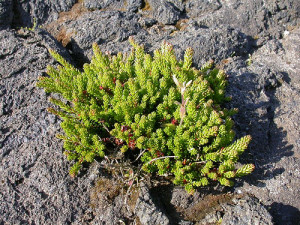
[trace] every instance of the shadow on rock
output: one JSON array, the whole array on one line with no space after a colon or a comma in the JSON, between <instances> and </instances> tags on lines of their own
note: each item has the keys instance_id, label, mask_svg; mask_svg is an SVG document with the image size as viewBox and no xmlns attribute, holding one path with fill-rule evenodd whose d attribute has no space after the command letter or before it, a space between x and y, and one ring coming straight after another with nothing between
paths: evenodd
<instances>
[{"instance_id":1,"label":"shadow on rock","mask_svg":"<svg viewBox=\"0 0 300 225\"><path fill-rule=\"evenodd\" d=\"M249 176L244 178L236 183L236 189L252 193L268 206L274 202L280 201L280 204L287 203L291 203L287 208L285 215L281 214L279 207L273 207L272 213L274 217L278 219L279 224L289 224L296 219L294 211L289 209L298 204L294 198L298 199L297 188L297 158L296 154L297 150L292 140L298 135L291 136L291 131L297 134L297 127L293 127L294 116L293 112L294 102L290 103L289 96L288 97L290 79L288 74L278 69L266 66L260 61L254 61L252 65L247 65L245 60L238 59L225 65L229 78L229 85L228 90L233 100L229 104L229 108L239 108L239 113L233 117L236 124L237 138L249 134L253 137L249 147L241 157L241 163L254 163L256 167L255 171ZM286 114L291 113L291 119Z\"/></svg>"},{"instance_id":2,"label":"shadow on rock","mask_svg":"<svg viewBox=\"0 0 300 225\"><path fill-rule=\"evenodd\" d=\"M275 224L296 225L300 225L300 211L296 208L289 205L285 205L281 203L280 203L275 202L270 205L270 209L269 210L273 216Z\"/></svg>"}]
</instances>

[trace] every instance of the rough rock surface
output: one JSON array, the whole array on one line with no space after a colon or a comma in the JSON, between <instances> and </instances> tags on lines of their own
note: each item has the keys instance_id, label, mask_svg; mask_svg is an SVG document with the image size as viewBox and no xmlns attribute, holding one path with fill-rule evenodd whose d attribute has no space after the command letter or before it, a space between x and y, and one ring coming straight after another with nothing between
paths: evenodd
<instances>
[{"instance_id":1,"label":"rough rock surface","mask_svg":"<svg viewBox=\"0 0 300 225\"><path fill-rule=\"evenodd\" d=\"M232 27L241 29L241 31L256 40L256 44L260 46L267 40L271 38L281 38L284 30L291 29L299 23L300 11L300 2L293 0L281 0L267 1L263 0L245 1L234 0L224 1L213 0L211 1L200 1L198 7L203 8L210 8L199 15L195 20L201 25L210 27L217 25L222 26L227 25ZM192 7L190 12L188 13L191 17L197 13L198 11L196 7ZM221 8L217 10L219 3L223 4ZM199 7L201 3L203 6Z\"/></svg>"},{"instance_id":2,"label":"rough rock surface","mask_svg":"<svg viewBox=\"0 0 300 225\"><path fill-rule=\"evenodd\" d=\"M11 31L1 31L0 38L1 47L0 52L1 63L0 74L0 112L1 121L0 158L0 224L52 224L54 220L59 224L66 224L80 219L83 215L89 204L88 192L94 179L93 175L88 173L83 177L72 180L68 175L68 164L62 153L62 145L55 137L55 133L60 132L59 123L56 117L47 112L46 108L50 106L47 100L47 95L34 87L38 77L43 74L47 65L55 63L48 53L48 48L53 48L68 58L68 53L61 47L57 43L53 38L43 31L36 31L36 34L29 33L17 34Z\"/></svg>"},{"instance_id":3,"label":"rough rock surface","mask_svg":"<svg viewBox=\"0 0 300 225\"><path fill-rule=\"evenodd\" d=\"M97 43L101 46L108 43L111 45L106 49L100 48L104 51L111 51L112 53L116 53L118 49L112 45L118 46L118 42L122 42L128 39L129 36L135 35L140 32L143 32L141 27L138 21L138 17L131 13L125 13L118 11L95 11L85 14L77 20L70 23L67 27L67 33L71 33L71 41L69 44L71 50L73 54L80 57L82 61L87 61L87 56L91 57L92 54L91 49L91 45L93 42Z\"/></svg>"},{"instance_id":4,"label":"rough rock surface","mask_svg":"<svg viewBox=\"0 0 300 225\"><path fill-rule=\"evenodd\" d=\"M179 20L180 16L180 12L172 2L163 0L149 0L150 8L151 8L153 13L152 14L155 19L159 22L166 25L174 24Z\"/></svg>"},{"instance_id":5,"label":"rough rock surface","mask_svg":"<svg viewBox=\"0 0 300 225\"><path fill-rule=\"evenodd\" d=\"M0 3L0 30L3 29L10 27L13 17L13 5L11 0L1 0Z\"/></svg>"},{"instance_id":6,"label":"rough rock surface","mask_svg":"<svg viewBox=\"0 0 300 225\"><path fill-rule=\"evenodd\" d=\"M187 1L185 8L186 12L187 10L187 15L191 18L200 17L198 16L203 16L203 14L214 13L214 12L222 7L222 5L219 0L209 0L211 1L203 0L190 0L192 1Z\"/></svg>"},{"instance_id":7,"label":"rough rock surface","mask_svg":"<svg viewBox=\"0 0 300 225\"><path fill-rule=\"evenodd\" d=\"M35 21L39 25L52 22L58 18L60 12L62 12L70 10L74 4L75 4L76 0L28 0L24 1L13 1L14 6L14 26L19 27L32 27Z\"/></svg>"},{"instance_id":8,"label":"rough rock surface","mask_svg":"<svg viewBox=\"0 0 300 225\"><path fill-rule=\"evenodd\" d=\"M161 211L161 209L157 207L153 201L153 197L150 195L149 188L144 184L142 184L140 188L140 195L138 201L137 201L135 210L136 214L139 218L141 223L144 224L154 224L169 225L170 223L169 219L168 218L165 213Z\"/></svg>"},{"instance_id":9,"label":"rough rock surface","mask_svg":"<svg viewBox=\"0 0 300 225\"><path fill-rule=\"evenodd\" d=\"M143 184L141 186L139 198L137 202L135 211L139 219L142 224L193 224L195 223L199 225L216 224L222 221L222 225L258 224L269 225L273 224L273 218L265 207L261 204L257 198L246 194L241 195L239 194L233 195L220 190L215 190L211 188L202 189L202 192L197 192L193 195L188 195L183 188L175 187L172 185L153 187L149 189L147 185Z\"/></svg>"},{"instance_id":10,"label":"rough rock surface","mask_svg":"<svg viewBox=\"0 0 300 225\"><path fill-rule=\"evenodd\" d=\"M102 51L109 51L112 53L116 53L120 51L129 51L130 47L127 40L129 36L134 36L137 42L146 44L146 49L152 51L160 46L163 41L167 41L173 44L178 57L183 57L184 50L188 47L193 47L195 54L194 61L198 67L208 60L213 59L219 61L232 55L246 55L250 50L250 45L249 41L245 35L237 30L227 27L220 28L218 27L206 28L200 27L194 23L189 24L184 31L176 31L173 36L168 36L175 30L166 30L168 29L152 26L149 31L140 25L147 26L145 19L142 23L140 16L131 13L127 13L116 11L94 11L85 14L81 17L74 21L69 23L63 23L69 38L68 47L76 57L77 61L86 62L91 59L92 53L91 47L93 43L97 43ZM99 24L99 20L104 21Z\"/></svg>"},{"instance_id":11,"label":"rough rock surface","mask_svg":"<svg viewBox=\"0 0 300 225\"><path fill-rule=\"evenodd\" d=\"M103 9L120 10L125 9L125 5L124 1L105 0L104 1L92 0L91 0L85 0L84 2L84 6L88 9L93 11L94 10L99 9Z\"/></svg>"},{"instance_id":12,"label":"rough rock surface","mask_svg":"<svg viewBox=\"0 0 300 225\"><path fill-rule=\"evenodd\" d=\"M296 0L246 0L242 1L234 0L185 1L173 0L149 1L131 0L126 2L115 0L102 1L86 0L82 3L74 0L62 1L42 1L38 0L16 1L1 0L0 5L0 31L0 50L0 224L53 224L53 220L60 224L116 224L124 222L131 224L207 224L220 222L223 217L223 224L272 224L272 219L278 225L292 225L300 222L300 116L299 112L300 100L300 2ZM177 55L182 58L184 50L188 47L194 48L194 65L199 67L206 61L212 58L225 69L229 77L228 93L233 99L227 106L239 108L239 112L235 117L237 137L249 134L253 137L249 149L241 158L241 162L255 162L256 168L253 174L237 181L235 187L218 190L202 189L190 197L183 189L171 186L153 187L141 186L139 197L131 198L130 209L124 206L124 194L113 186L98 186L101 179L101 165L98 161L73 180L68 175L69 164L62 153L62 143L55 138L55 134L60 131L58 119L45 111L49 105L46 94L35 86L37 77L44 74L46 65L55 63L48 54L47 48L54 48L79 67L91 57L91 44L96 41L102 50L111 52L128 51L130 47L127 40L129 36L134 36L136 41L145 45L145 49L150 52L157 48L164 40L173 44ZM32 27L34 19L52 33L53 36L39 29L31 32L25 30L15 31L8 28ZM61 42L65 48L58 44L52 36ZM236 193L243 193L241 197L236 197ZM95 191L95 187L102 191Z\"/></svg>"},{"instance_id":13,"label":"rough rock surface","mask_svg":"<svg viewBox=\"0 0 300 225\"><path fill-rule=\"evenodd\" d=\"M223 216L221 224L226 225L233 225L252 224L271 225L273 224L272 219L272 217L266 209L266 208L259 203L257 199L249 196L247 196L241 199L233 199L234 207L226 207L225 215Z\"/></svg>"},{"instance_id":14,"label":"rough rock surface","mask_svg":"<svg viewBox=\"0 0 300 225\"><path fill-rule=\"evenodd\" d=\"M259 198L263 200L265 204L270 205L271 210L274 214L274 219L280 224L293 224L300 220L299 207L300 198L299 191L300 163L300 153L299 140L300 134L299 127L300 119L299 110L295 110L299 105L299 69L299 65L295 62L299 56L299 52L296 46L294 50L290 50L291 47L299 45L299 28L290 33L280 41L269 41L252 55L252 64L246 68L237 70L236 65L232 71L239 71L238 74L233 75L233 83L231 93L236 95L233 99L240 99L235 102L235 106L242 105L248 109L239 107L241 112L236 119L241 130L247 130L253 137L253 143L250 149L252 156L251 158L256 162L257 167L255 172L251 177L250 185L244 184L244 190L253 193ZM243 85L238 86L238 82ZM252 99L256 99L255 103Z\"/></svg>"}]
</instances>

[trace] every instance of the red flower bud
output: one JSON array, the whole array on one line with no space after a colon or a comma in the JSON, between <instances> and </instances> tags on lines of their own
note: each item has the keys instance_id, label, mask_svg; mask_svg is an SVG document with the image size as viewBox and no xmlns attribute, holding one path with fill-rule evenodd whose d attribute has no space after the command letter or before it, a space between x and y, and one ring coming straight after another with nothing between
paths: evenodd
<instances>
[{"instance_id":1,"label":"red flower bud","mask_svg":"<svg viewBox=\"0 0 300 225\"><path fill-rule=\"evenodd\" d=\"M121 127L121 132L123 132L129 129L129 126L123 125Z\"/></svg>"},{"instance_id":2,"label":"red flower bud","mask_svg":"<svg viewBox=\"0 0 300 225\"><path fill-rule=\"evenodd\" d=\"M134 141L136 140L130 139L129 140L128 147L132 149L132 150L135 149L136 142Z\"/></svg>"},{"instance_id":3,"label":"red flower bud","mask_svg":"<svg viewBox=\"0 0 300 225\"><path fill-rule=\"evenodd\" d=\"M173 118L171 121L172 124L174 125L178 125L178 121L177 120Z\"/></svg>"}]
</instances>

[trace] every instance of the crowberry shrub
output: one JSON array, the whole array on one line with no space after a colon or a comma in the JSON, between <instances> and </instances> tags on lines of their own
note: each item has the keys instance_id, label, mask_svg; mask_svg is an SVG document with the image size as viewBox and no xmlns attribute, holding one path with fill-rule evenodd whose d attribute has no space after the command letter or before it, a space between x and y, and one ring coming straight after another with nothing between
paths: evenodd
<instances>
[{"instance_id":1,"label":"crowberry shrub","mask_svg":"<svg viewBox=\"0 0 300 225\"><path fill-rule=\"evenodd\" d=\"M97 157L110 156L109 148L112 144L124 157L129 153L138 157L144 171L161 175L173 175L174 184L185 186L187 191L192 192L195 187L208 185L210 181L218 181L221 185L229 186L233 184L233 178L247 175L253 171L255 165L247 164L236 169L236 162L249 144L251 137L246 136L234 141L233 123L231 116L236 113L236 109L227 109L222 107L222 103L230 99L225 96L226 76L223 70L217 69L211 61L202 66L200 70L192 67L193 50L189 47L185 52L183 60L177 61L172 45L165 43L151 55L145 53L143 46L138 45L131 37L130 43L133 47L131 52L127 54L118 53L114 56L102 53L97 45L93 45L94 55L90 64L84 64L82 72L75 68L54 51L50 50L51 55L62 65L56 68L48 66L48 77L39 77L38 86L44 88L46 92L59 93L64 100L51 98L50 101L61 108L57 110L50 107L49 111L61 117L63 121L61 126L65 133L57 135L64 141L64 152L68 159L75 161L70 171L71 176L75 176L85 162L91 162Z\"/></svg>"}]
</instances>

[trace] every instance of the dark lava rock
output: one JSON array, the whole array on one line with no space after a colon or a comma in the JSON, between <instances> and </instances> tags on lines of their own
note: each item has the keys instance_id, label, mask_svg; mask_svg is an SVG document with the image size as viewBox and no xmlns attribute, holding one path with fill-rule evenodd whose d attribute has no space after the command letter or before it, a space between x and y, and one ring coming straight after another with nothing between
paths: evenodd
<instances>
[{"instance_id":1,"label":"dark lava rock","mask_svg":"<svg viewBox=\"0 0 300 225\"><path fill-rule=\"evenodd\" d=\"M42 0L29 0L25 1L14 1L14 26L19 27L32 27L34 23L34 20L36 20L37 25L47 24L58 19L60 12L69 11L76 2L76 0L52 0L48 1Z\"/></svg>"},{"instance_id":2,"label":"dark lava rock","mask_svg":"<svg viewBox=\"0 0 300 225\"><path fill-rule=\"evenodd\" d=\"M38 76L43 75L48 64L55 65L54 61L49 55L47 49L51 47L71 61L70 52L79 67L91 57L91 47L93 42L98 43L102 51L109 51L113 54L122 51L129 51L128 37L133 36L138 43L145 44L145 50L151 53L165 41L172 43L178 57L182 59L185 49L191 46L194 50L194 66L199 67L209 59L214 59L229 75L228 93L234 99L226 106L239 108L239 113L234 116L235 128L238 137L250 134L253 140L241 159L242 163L255 163L256 168L253 174L237 181L235 187L230 190L236 193L251 193L263 203L272 215L275 223L282 225L297 224L300 219L300 197L299 193L300 163L300 117L299 110L300 100L299 56L300 37L299 20L300 4L299 0L249 1L228 0L190 1L171 0L167 1L151 1L129 0L126 5L121 1L99 1L87 0L74 6L75 0L61 1L43 1L39 0L17 1L1 0L0 5L0 19L1 29L7 29L10 25L32 27L34 17L39 25L55 21L53 31L58 24L61 39L68 52L64 49L48 34L37 28L34 33L22 30L17 33L7 30L0 31L0 162L0 224L53 224L53 220L59 224L115 224L123 222L149 224L157 222L163 224L204 224L220 222L223 217L223 224L246 223L246 216L250 224L255 224L254 218L260 218L261 223L270 224L271 218L263 207L253 197L232 198L224 197L224 192L201 195L197 191L193 197L186 194L183 189L171 188L168 195L158 189L142 186L136 207L134 198L130 204L131 211L123 205L123 198L115 187L108 189L109 184L99 189L103 192L93 191L99 171L100 164L96 162L78 177L72 180L68 175L69 164L62 153L62 143L55 138L55 134L60 131L58 119L44 110L52 104L48 104L45 92L36 88L35 83ZM83 4L94 4L101 3L101 11L89 5L91 11L84 9ZM216 207L212 212L205 210ZM134 207L138 218L133 213ZM207 203L214 207L206 207ZM113 198L107 198L112 193Z\"/></svg>"},{"instance_id":3,"label":"dark lava rock","mask_svg":"<svg viewBox=\"0 0 300 225\"><path fill-rule=\"evenodd\" d=\"M151 9L153 13L153 17L159 22L166 25L170 24L174 24L178 21L180 16L180 12L178 9L172 2L164 0L149 0L149 2Z\"/></svg>"},{"instance_id":4,"label":"dark lava rock","mask_svg":"<svg viewBox=\"0 0 300 225\"><path fill-rule=\"evenodd\" d=\"M119 10L125 10L125 2L120 0L106 0L102 1L96 0L84 0L84 2L83 2L85 7L90 10L102 9Z\"/></svg>"},{"instance_id":5,"label":"dark lava rock","mask_svg":"<svg viewBox=\"0 0 300 225\"><path fill-rule=\"evenodd\" d=\"M96 0L84 0L83 4L87 9L92 11L97 10L103 9L104 10L112 10L125 11L136 12L142 7L143 1L141 0L131 0L127 1L115 0L106 0L102 1Z\"/></svg>"},{"instance_id":6,"label":"dark lava rock","mask_svg":"<svg viewBox=\"0 0 300 225\"><path fill-rule=\"evenodd\" d=\"M141 0L129 0L127 3L127 10L132 12L136 12L137 11L142 7L143 1Z\"/></svg>"},{"instance_id":7,"label":"dark lava rock","mask_svg":"<svg viewBox=\"0 0 300 225\"><path fill-rule=\"evenodd\" d=\"M13 15L13 2L10 0L1 0L0 3L0 30L3 29L10 27L12 21Z\"/></svg>"},{"instance_id":8,"label":"dark lava rock","mask_svg":"<svg viewBox=\"0 0 300 225\"><path fill-rule=\"evenodd\" d=\"M140 25L144 27L150 27L156 23L158 22L154 19L152 18L144 18L142 17L139 21Z\"/></svg>"},{"instance_id":9,"label":"dark lava rock","mask_svg":"<svg viewBox=\"0 0 300 225\"><path fill-rule=\"evenodd\" d=\"M219 0L208 0L210 1L204 0L190 0L189 2L188 0L185 6L185 7L187 14L190 18L193 18L201 16L208 13L213 14L214 12L215 11L221 8L222 6Z\"/></svg>"},{"instance_id":10,"label":"dark lava rock","mask_svg":"<svg viewBox=\"0 0 300 225\"><path fill-rule=\"evenodd\" d=\"M129 13L125 13L118 11L96 11L87 13L78 19L70 23L67 28L67 32L71 33L72 35L70 46L72 53L77 55L75 56L83 61L87 61L86 57L91 56L91 48L93 42L97 43L101 46L104 44L109 43L118 45L118 42L122 42L128 39L128 36L135 35L141 31L142 33L142 29L138 21L139 17L133 14ZM113 51L117 48L112 47L114 48L102 49L103 51L108 50Z\"/></svg>"},{"instance_id":11,"label":"dark lava rock","mask_svg":"<svg viewBox=\"0 0 300 225\"><path fill-rule=\"evenodd\" d=\"M156 205L155 202L150 194L149 189L146 184L141 184L140 190L140 194L138 200L136 204L135 212L137 216L138 216L140 221L143 225L145 224L154 225L156 224L167 225L171 224L168 218L165 213L165 212L162 211L163 208Z\"/></svg>"},{"instance_id":12,"label":"dark lava rock","mask_svg":"<svg viewBox=\"0 0 300 225\"><path fill-rule=\"evenodd\" d=\"M159 31L151 33L151 35L143 35L139 34L134 37L138 43L145 44L146 51L152 52L156 49L160 47L162 42L165 41L170 42L173 46L178 59L183 59L184 52L188 47L192 47L194 51L194 55L193 59L194 65L199 68L210 59L220 62L222 59L227 58L233 55L246 55L250 50L250 44L246 36L241 33L237 30L230 28L226 27L222 28L215 27L211 28L204 28L194 24L190 24L184 31L179 31L173 32L171 36L166 36L163 31L159 32Z\"/></svg>"},{"instance_id":13,"label":"dark lava rock","mask_svg":"<svg viewBox=\"0 0 300 225\"><path fill-rule=\"evenodd\" d=\"M85 213L89 205L89 196L88 192L94 179L93 169L82 177L71 179L68 174L69 165L62 153L62 143L55 138L55 134L60 132L59 122L55 116L47 112L46 108L50 106L46 94L35 86L38 76L43 75L48 64L54 64L54 60L49 56L47 48L51 48L68 58L68 54L50 35L38 29L35 33L25 31L18 34L11 31L0 31L0 65L0 106L1 110L0 121L0 197L0 224L53 224L53 220L58 224L66 224L78 221Z\"/></svg>"},{"instance_id":14,"label":"dark lava rock","mask_svg":"<svg viewBox=\"0 0 300 225\"><path fill-rule=\"evenodd\" d=\"M142 225L171 224L184 224L188 225L193 224L203 225L212 224L220 224L221 220L223 225L228 225L256 224L273 225L272 217L265 207L260 203L258 199L247 194L240 195L240 194L233 195L228 193L224 190L222 191L214 190L211 188L203 188L192 195L189 194L182 188L171 185L152 186L150 189L147 185L142 184L140 188L139 198L137 202L135 211Z\"/></svg>"},{"instance_id":15,"label":"dark lava rock","mask_svg":"<svg viewBox=\"0 0 300 225\"><path fill-rule=\"evenodd\" d=\"M297 47L294 52L290 50L290 46L299 46L299 29L295 29L282 40L278 41L269 41L252 55L248 65L242 60L236 59L228 64L226 69L230 75L228 92L234 97L230 107L238 107L240 111L235 117L237 133L239 135L250 134L253 138L248 151L243 158L248 162L252 161L256 164L256 169L252 175L245 179L250 183L244 183L242 187L236 189L252 193L266 205L269 206L275 221L279 224L294 224L300 220L299 214L300 204L299 186L300 170L300 150L299 146L300 128L300 119L299 110L295 110L299 105L300 95L298 81L299 68Z\"/></svg>"},{"instance_id":16,"label":"dark lava rock","mask_svg":"<svg viewBox=\"0 0 300 225\"><path fill-rule=\"evenodd\" d=\"M263 0L245 1L232 0L228 1L220 1L222 6L219 10L215 10L219 7L217 3L218 1L208 1L205 5L205 9L195 20L200 24L208 27L217 25L222 26L227 25L232 27L241 29L241 31L250 36L255 40L259 46L267 40L271 38L281 38L284 31L296 26L300 21L300 2L297 0L282 0L270 1L267 3ZM193 6L187 14L192 16L198 13L198 9ZM196 3L201 5L202 2Z\"/></svg>"},{"instance_id":17,"label":"dark lava rock","mask_svg":"<svg viewBox=\"0 0 300 225\"><path fill-rule=\"evenodd\" d=\"M198 24L191 24L183 31L174 32L172 28L168 32L167 27L159 28L156 31L153 26L150 31L140 25L148 25L144 19L131 14L115 11L95 11L90 13L85 14L77 20L67 25L67 33L71 34L71 40L69 47L78 60L79 58L82 62L86 62L91 58L92 54L91 47L93 42L98 43L102 51L109 51L115 54L120 51L129 51L130 46L127 40L129 36L133 36L136 41L141 44L146 44L146 50L151 52L160 47L161 43L165 41L169 42L174 45L175 52L179 58L182 58L186 48L192 47L195 53L194 60L195 64L199 67L207 61L213 58L217 62L224 58L234 55L247 55L250 50L250 45L247 37L237 30L225 27L221 28L216 27L210 28L203 28L196 25ZM169 32L173 32L173 36L166 36ZM132 18L130 22L127 21L128 18ZM152 24L156 21L148 21ZM98 21L102 21L100 24Z\"/></svg>"},{"instance_id":18,"label":"dark lava rock","mask_svg":"<svg viewBox=\"0 0 300 225\"><path fill-rule=\"evenodd\" d=\"M222 219L222 225L245 225L252 224L267 225L271 225L273 224L272 220L272 216L270 214L266 209L256 198L248 196L246 196L240 199L234 199L232 200L235 205L236 206L226 207L226 209L225 214Z\"/></svg>"},{"instance_id":19,"label":"dark lava rock","mask_svg":"<svg viewBox=\"0 0 300 225\"><path fill-rule=\"evenodd\" d=\"M186 30L176 33L173 37L168 40L170 42L174 45L175 51L178 50L177 52L180 57L183 58L183 52L187 47L192 47L194 51L194 65L199 68L206 62L211 59L215 60L216 62L220 62L222 59L227 58L233 55L243 55L247 54L250 50L250 45L246 36L241 33L237 30L230 28L226 27L220 28L216 27L208 28L202 28L191 24Z\"/></svg>"},{"instance_id":20,"label":"dark lava rock","mask_svg":"<svg viewBox=\"0 0 300 225\"><path fill-rule=\"evenodd\" d=\"M114 2L112 1L106 1L90 0L86 0L84 1L84 5L87 9L91 10L100 9L106 7L108 5L109 5L110 2Z\"/></svg>"}]
</instances>

